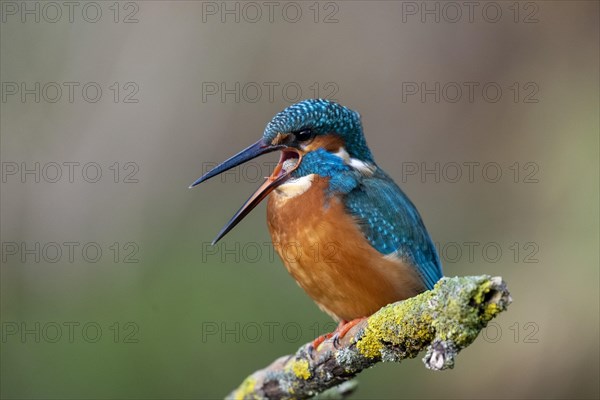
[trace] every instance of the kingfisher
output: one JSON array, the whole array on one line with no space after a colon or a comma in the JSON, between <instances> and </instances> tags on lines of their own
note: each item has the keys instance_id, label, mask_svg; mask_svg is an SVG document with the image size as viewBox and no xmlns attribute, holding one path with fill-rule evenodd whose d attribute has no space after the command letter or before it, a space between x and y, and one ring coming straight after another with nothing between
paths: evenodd
<instances>
[{"instance_id":1,"label":"kingfisher","mask_svg":"<svg viewBox=\"0 0 600 400\"><path fill-rule=\"evenodd\" d=\"M322 310L339 323L335 331L317 338L312 342L311 349L316 349L323 341L332 337L336 346L349 329L387 304L406 299L432 288L442 276L441 264L435 247L415 206L407 196L376 163L366 142L359 113L335 102L323 99L308 99L292 105L277 114L267 125L261 138L256 142L211 170L192 183L191 188L217 175L266 153L280 151L280 158L273 172L221 230L213 241L213 245L233 228L267 196L267 223L274 247L289 273Z\"/></svg>"}]
</instances>

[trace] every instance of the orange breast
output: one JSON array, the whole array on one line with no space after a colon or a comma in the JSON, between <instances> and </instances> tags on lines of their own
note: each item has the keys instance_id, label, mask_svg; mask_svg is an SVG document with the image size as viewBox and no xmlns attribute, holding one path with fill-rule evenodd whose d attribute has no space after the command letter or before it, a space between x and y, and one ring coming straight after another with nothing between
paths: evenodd
<instances>
[{"instance_id":1,"label":"orange breast","mask_svg":"<svg viewBox=\"0 0 600 400\"><path fill-rule=\"evenodd\" d=\"M352 217L347 214L341 200L335 197L325 198L327 179L315 176L309 189L303 193L294 197L286 197L276 191L269 196L267 211L267 219L274 246L288 270L298 283L321 308L337 320L349 320L370 315L385 305L393 302L411 297L423 291L424 287L414 267L396 259L383 256L369 244L362 234Z\"/></svg>"}]
</instances>

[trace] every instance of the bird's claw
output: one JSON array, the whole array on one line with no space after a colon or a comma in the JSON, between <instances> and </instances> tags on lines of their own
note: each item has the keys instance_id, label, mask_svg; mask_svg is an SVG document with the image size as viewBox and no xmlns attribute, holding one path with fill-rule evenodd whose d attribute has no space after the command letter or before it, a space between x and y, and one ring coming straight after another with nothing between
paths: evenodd
<instances>
[{"instance_id":1,"label":"bird's claw","mask_svg":"<svg viewBox=\"0 0 600 400\"><path fill-rule=\"evenodd\" d=\"M314 353L323 342L328 339L332 337L333 333L328 333L323 335L322 335L313 340L308 346L307 349L308 354L310 358L314 358Z\"/></svg>"},{"instance_id":2,"label":"bird's claw","mask_svg":"<svg viewBox=\"0 0 600 400\"><path fill-rule=\"evenodd\" d=\"M335 331L333 337L333 345L335 349L339 349L340 343L340 339L342 339L352 328L366 319L366 317L361 317L363 318L358 318L348 322L345 322L339 326Z\"/></svg>"},{"instance_id":3,"label":"bird's claw","mask_svg":"<svg viewBox=\"0 0 600 400\"><path fill-rule=\"evenodd\" d=\"M309 343L306 350L309 358L314 359L314 355L315 349L312 343Z\"/></svg>"},{"instance_id":4,"label":"bird's claw","mask_svg":"<svg viewBox=\"0 0 600 400\"><path fill-rule=\"evenodd\" d=\"M364 320L366 318L358 318L349 322L345 321L341 321L337 328L333 332L322 335L313 340L307 347L307 352L310 358L314 358L315 352L319 347L325 340L332 339L332 345L337 351L340 347L340 340L346 335L348 331L356 325Z\"/></svg>"},{"instance_id":5,"label":"bird's claw","mask_svg":"<svg viewBox=\"0 0 600 400\"><path fill-rule=\"evenodd\" d=\"M340 341L340 337L339 332L337 332L333 335L332 340L333 346L336 350L339 349Z\"/></svg>"}]
</instances>

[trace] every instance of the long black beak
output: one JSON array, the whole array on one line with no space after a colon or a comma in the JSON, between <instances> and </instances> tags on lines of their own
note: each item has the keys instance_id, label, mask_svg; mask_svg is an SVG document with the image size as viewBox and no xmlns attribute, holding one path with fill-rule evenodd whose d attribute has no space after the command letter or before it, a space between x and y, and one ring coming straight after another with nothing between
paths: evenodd
<instances>
[{"instance_id":1,"label":"long black beak","mask_svg":"<svg viewBox=\"0 0 600 400\"><path fill-rule=\"evenodd\" d=\"M261 155L269 153L285 147L282 145L273 145L265 143L262 139L223 162L199 178L188 187L190 188L194 187L207 180L228 170L253 159Z\"/></svg>"},{"instance_id":2,"label":"long black beak","mask_svg":"<svg viewBox=\"0 0 600 400\"><path fill-rule=\"evenodd\" d=\"M291 172L299 166L302 156L297 150L291 149L282 152L279 162L272 174L243 205L223 228L212 242L213 246L215 244L232 229L247 215L272 191L278 186L285 182L289 177ZM205 174L193 183L190 187L191 188L217 175L243 163L264 154L277 150L283 149L288 146L282 145L270 145L260 140L217 166ZM290 158L297 159L296 165L288 170L282 170L283 163Z\"/></svg>"}]
</instances>

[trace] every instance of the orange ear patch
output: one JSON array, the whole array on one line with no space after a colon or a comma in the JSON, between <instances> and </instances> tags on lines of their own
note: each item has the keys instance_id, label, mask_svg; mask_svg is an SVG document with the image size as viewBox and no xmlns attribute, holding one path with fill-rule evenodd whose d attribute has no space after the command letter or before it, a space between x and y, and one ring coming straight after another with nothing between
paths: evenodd
<instances>
[{"instance_id":1,"label":"orange ear patch","mask_svg":"<svg viewBox=\"0 0 600 400\"><path fill-rule=\"evenodd\" d=\"M333 134L327 134L329 135L316 136L305 148L306 151L313 151L319 148L322 148L328 151L332 152L336 152L345 145L344 140L340 136Z\"/></svg>"},{"instance_id":2,"label":"orange ear patch","mask_svg":"<svg viewBox=\"0 0 600 400\"><path fill-rule=\"evenodd\" d=\"M271 144L273 145L277 145L281 144L286 140L289 135L290 134L278 133L276 137L272 140Z\"/></svg>"}]
</instances>

